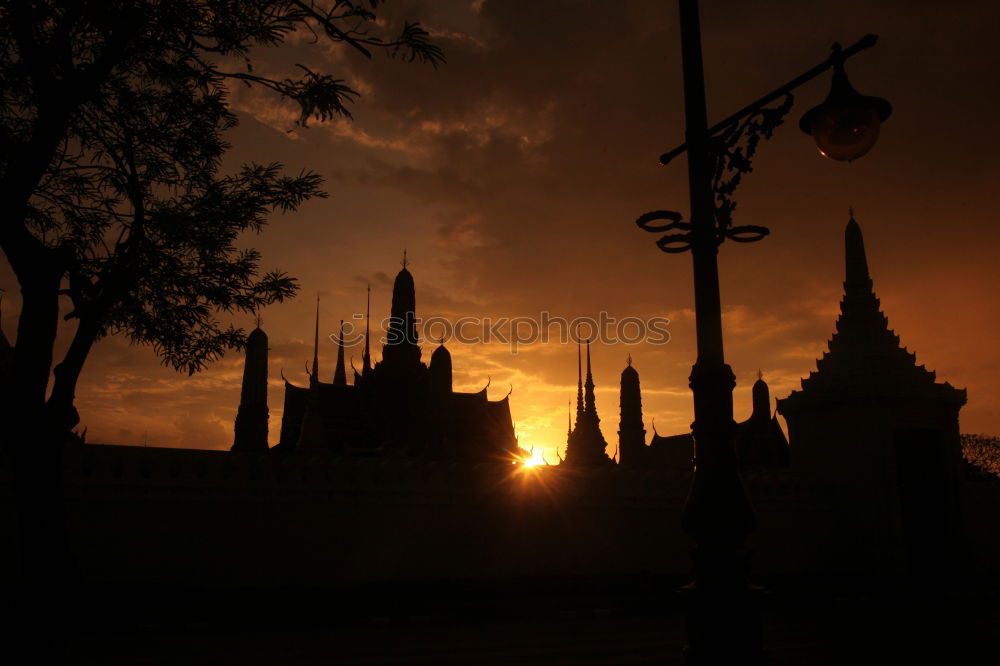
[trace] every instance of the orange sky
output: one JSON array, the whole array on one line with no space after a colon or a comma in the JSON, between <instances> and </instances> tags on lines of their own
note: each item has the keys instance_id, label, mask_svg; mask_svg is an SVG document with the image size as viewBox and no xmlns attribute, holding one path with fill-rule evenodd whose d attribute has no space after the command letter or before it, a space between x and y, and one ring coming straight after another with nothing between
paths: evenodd
<instances>
[{"instance_id":1,"label":"orange sky","mask_svg":"<svg viewBox=\"0 0 1000 666\"><path fill-rule=\"evenodd\" d=\"M538 316L667 316L672 338L666 346L593 346L597 405L612 452L617 438L619 374L629 353L641 375L647 431L653 417L662 435L685 431L692 417L687 378L694 355L690 257L662 254L632 220L650 209L675 208L687 213L685 161L659 168L656 157L682 140L680 57L674 2L516 2L512 1L390 2L389 18L417 18L433 30L449 61L438 70L300 43L268 57L274 72L298 60L343 77L364 94L353 109L356 119L288 133L296 113L275 101L239 90L232 97L242 122L231 134L233 164L250 159L316 170L326 178L330 199L310 202L294 215L276 218L262 236L246 240L264 251L263 267L286 270L301 279L301 297L263 312L271 344L271 441L277 442L282 404L280 369L294 382L305 383L304 364L311 356L313 296L323 295L322 333L364 308L366 282L373 285L373 315L387 316L392 279L405 246L416 282L418 316ZM890 99L895 108L873 153L851 165L823 160L797 128L798 116L827 95L826 77L801 88L788 121L758 153L755 168L737 192L736 224L767 224L773 233L760 244L723 246L720 261L728 359L737 374L736 418L749 414L749 386L761 368L775 396L784 397L814 365L833 329L841 291L843 228L851 205L864 231L873 280L891 325L926 367L970 394L961 416L962 431L1000 433L999 353L996 348L999 229L989 203L998 183L996 113L999 98L995 33L1000 11L989 2L738 3L704 0L702 14L709 112L716 121L825 58L832 41L853 42L869 31L880 35L879 46L850 60L847 71L858 90ZM90 441L206 448L229 448L243 359L234 354L192 379L161 367L152 351L109 338L94 349L79 387L78 404ZM479 390L491 377L490 397L501 398L513 384L512 411L522 446L542 448L551 462L565 444L566 403L575 397L575 347L552 343L525 347L513 356L505 345L451 345L457 390ZM4 329L12 338L19 299L7 265L3 265ZM321 373L332 378L336 347L327 341L320 350Z\"/></svg>"}]
</instances>

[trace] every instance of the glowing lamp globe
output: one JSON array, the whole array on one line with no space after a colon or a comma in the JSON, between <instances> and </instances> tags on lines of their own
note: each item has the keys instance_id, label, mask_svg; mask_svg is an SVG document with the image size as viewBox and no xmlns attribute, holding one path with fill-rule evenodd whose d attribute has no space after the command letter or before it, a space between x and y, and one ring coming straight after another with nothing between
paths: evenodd
<instances>
[{"instance_id":1,"label":"glowing lamp globe","mask_svg":"<svg viewBox=\"0 0 1000 666\"><path fill-rule=\"evenodd\" d=\"M861 95L852 87L847 78L842 61L838 61L834 66L834 74L830 93L824 102L805 113L800 120L800 129L807 134L812 135L821 154L833 160L850 162L866 154L874 145L878 137L881 124L891 115L892 107L889 102L881 98Z\"/></svg>"}]
</instances>

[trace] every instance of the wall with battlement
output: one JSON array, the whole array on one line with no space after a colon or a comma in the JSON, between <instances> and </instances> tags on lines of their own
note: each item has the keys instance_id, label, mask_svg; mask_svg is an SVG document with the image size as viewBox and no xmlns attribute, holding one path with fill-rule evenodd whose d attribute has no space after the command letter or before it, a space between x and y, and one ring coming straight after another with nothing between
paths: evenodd
<instances>
[{"instance_id":1,"label":"wall with battlement","mask_svg":"<svg viewBox=\"0 0 1000 666\"><path fill-rule=\"evenodd\" d=\"M86 578L99 581L247 584L346 584L400 580L470 579L591 574L619 575L684 573L689 570L691 543L680 528L680 515L690 482L690 472L612 469L587 472L556 468L433 462L409 459L356 459L108 446L85 446L66 452L65 477L72 541ZM851 488L783 472L748 472L742 477L758 513L758 526L750 545L757 575L870 572L879 560L864 548L865 534L851 501ZM1000 493L975 489L967 501L977 506L971 521L978 530L1000 516ZM7 464L0 462L0 529L14 535ZM4 549L3 572L14 572L13 547ZM981 537L974 547L988 554L997 544ZM976 556L977 565L988 564L989 557Z\"/></svg>"}]
</instances>

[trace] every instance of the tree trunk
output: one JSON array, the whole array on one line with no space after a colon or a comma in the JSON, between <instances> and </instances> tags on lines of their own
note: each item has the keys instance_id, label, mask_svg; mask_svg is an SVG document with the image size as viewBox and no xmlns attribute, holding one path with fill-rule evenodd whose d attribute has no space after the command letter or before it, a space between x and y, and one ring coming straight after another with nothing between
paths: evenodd
<instances>
[{"instance_id":1,"label":"tree trunk","mask_svg":"<svg viewBox=\"0 0 1000 666\"><path fill-rule=\"evenodd\" d=\"M70 601L76 597L76 571L69 543L63 483L63 449L67 432L61 420L51 418L46 409L45 399L59 317L59 288L63 272L53 251L38 252L33 270L18 274L23 299L14 352L14 367L3 401L4 421L11 435L5 446L12 462L14 500L17 518L21 581L19 591L22 598L15 601L18 615L17 635L39 660L53 662L62 660L69 619Z\"/></svg>"}]
</instances>

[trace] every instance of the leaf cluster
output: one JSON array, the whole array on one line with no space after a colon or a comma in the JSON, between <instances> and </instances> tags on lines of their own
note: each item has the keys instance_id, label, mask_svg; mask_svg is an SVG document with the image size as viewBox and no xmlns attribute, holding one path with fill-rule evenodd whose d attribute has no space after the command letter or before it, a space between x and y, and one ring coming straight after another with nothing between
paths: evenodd
<instances>
[{"instance_id":1,"label":"leaf cluster","mask_svg":"<svg viewBox=\"0 0 1000 666\"><path fill-rule=\"evenodd\" d=\"M962 453L967 467L967 471L971 476L996 478L1000 477L1000 437L981 434L961 434Z\"/></svg>"},{"instance_id":2,"label":"leaf cluster","mask_svg":"<svg viewBox=\"0 0 1000 666\"><path fill-rule=\"evenodd\" d=\"M320 177L313 172L285 175L280 164L249 164L228 175L220 170L228 146L223 135L238 122L226 100L232 83L262 87L299 106L299 123L351 116L347 106L358 94L342 79L298 65L290 77L265 76L253 61L263 47L278 47L300 31L345 45L369 57L377 49L392 57L438 65L444 57L419 24L406 24L396 36L376 35L378 2L221 0L41 0L0 4L0 175L7 211L0 221L0 240L15 272L28 270L15 241L20 234L61 261L65 291L74 308L67 318L79 319L96 339L116 332L154 348L166 364L192 373L243 342L243 331L219 323L217 312L250 312L295 294L297 283L280 270L259 274L260 253L238 247L241 234L261 231L271 214L292 211L310 198L323 196Z\"/></svg>"}]
</instances>

